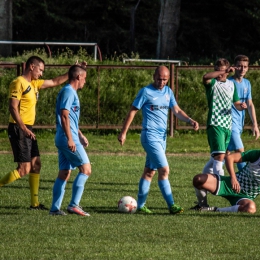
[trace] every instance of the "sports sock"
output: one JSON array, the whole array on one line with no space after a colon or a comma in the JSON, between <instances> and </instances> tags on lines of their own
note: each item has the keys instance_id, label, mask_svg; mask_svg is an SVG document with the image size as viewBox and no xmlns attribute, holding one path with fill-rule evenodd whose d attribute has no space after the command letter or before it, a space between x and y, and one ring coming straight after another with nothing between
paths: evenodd
<instances>
[{"instance_id":1,"label":"sports sock","mask_svg":"<svg viewBox=\"0 0 260 260\"><path fill-rule=\"evenodd\" d=\"M213 173L213 164L214 160L213 157L210 157L210 159L206 164L203 169L202 173Z\"/></svg>"},{"instance_id":2,"label":"sports sock","mask_svg":"<svg viewBox=\"0 0 260 260\"><path fill-rule=\"evenodd\" d=\"M10 172L4 176L0 179L0 187L10 183L16 180L21 178L18 171L16 170L14 170Z\"/></svg>"},{"instance_id":3,"label":"sports sock","mask_svg":"<svg viewBox=\"0 0 260 260\"><path fill-rule=\"evenodd\" d=\"M224 176L223 163L222 161L214 160L213 165L213 173L216 174L223 176Z\"/></svg>"},{"instance_id":4,"label":"sports sock","mask_svg":"<svg viewBox=\"0 0 260 260\"><path fill-rule=\"evenodd\" d=\"M206 190L202 189L203 190L200 190L196 188L195 187L195 191L198 202L198 205L201 207L208 207L207 198L207 194Z\"/></svg>"},{"instance_id":5,"label":"sports sock","mask_svg":"<svg viewBox=\"0 0 260 260\"><path fill-rule=\"evenodd\" d=\"M64 195L65 191L65 187L67 183L66 181L58 178L55 181L53 188L53 196L52 205L50 211L55 211L60 210L61 205Z\"/></svg>"},{"instance_id":6,"label":"sports sock","mask_svg":"<svg viewBox=\"0 0 260 260\"><path fill-rule=\"evenodd\" d=\"M242 170L246 164L246 162L240 162L242 163L237 163L237 166L238 170Z\"/></svg>"},{"instance_id":7,"label":"sports sock","mask_svg":"<svg viewBox=\"0 0 260 260\"><path fill-rule=\"evenodd\" d=\"M138 195L137 206L138 204L137 208L142 208L145 204L149 191L151 182L145 179L141 178L139 182L139 186Z\"/></svg>"},{"instance_id":8,"label":"sports sock","mask_svg":"<svg viewBox=\"0 0 260 260\"><path fill-rule=\"evenodd\" d=\"M217 208L217 210L215 211L222 212L238 212L238 209L240 205L236 205L232 206L223 208Z\"/></svg>"},{"instance_id":9,"label":"sports sock","mask_svg":"<svg viewBox=\"0 0 260 260\"><path fill-rule=\"evenodd\" d=\"M174 203L173 194L172 196L172 191L169 180L167 179L163 180L159 180L158 183L159 187L164 198L168 206L169 209Z\"/></svg>"},{"instance_id":10,"label":"sports sock","mask_svg":"<svg viewBox=\"0 0 260 260\"><path fill-rule=\"evenodd\" d=\"M79 203L81 199L84 190L84 186L89 176L85 174L79 172L73 183L72 192L72 198L69 205L71 206L75 206L80 204Z\"/></svg>"},{"instance_id":11,"label":"sports sock","mask_svg":"<svg viewBox=\"0 0 260 260\"><path fill-rule=\"evenodd\" d=\"M29 176L29 182L31 198L31 206L34 207L39 206L38 196L39 188L40 174L38 173L30 173Z\"/></svg>"}]
</instances>

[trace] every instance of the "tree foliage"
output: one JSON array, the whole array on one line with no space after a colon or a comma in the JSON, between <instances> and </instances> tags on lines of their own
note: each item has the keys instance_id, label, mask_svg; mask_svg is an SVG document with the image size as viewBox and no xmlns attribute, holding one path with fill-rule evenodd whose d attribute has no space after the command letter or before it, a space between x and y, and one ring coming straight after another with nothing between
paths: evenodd
<instances>
[{"instance_id":1,"label":"tree foliage","mask_svg":"<svg viewBox=\"0 0 260 260\"><path fill-rule=\"evenodd\" d=\"M13 4L13 40L50 41L97 42L103 54L108 56L125 53L131 56L131 51L135 50L143 58L155 58L158 35L158 21L160 10L160 1L147 1L141 0L135 11L135 21L134 42L131 36L133 35L130 29L131 23L131 11L137 4L139 0L108 0L104 1L54 0L35 1L31 0L15 0ZM177 44L174 58L185 60L190 63L207 63L221 56L233 60L234 56L240 53L248 55L253 62L258 62L260 35L260 0L247 1L239 0L213 0L209 1L201 0L195 1L181 0L180 26L177 35Z\"/></svg>"}]
</instances>

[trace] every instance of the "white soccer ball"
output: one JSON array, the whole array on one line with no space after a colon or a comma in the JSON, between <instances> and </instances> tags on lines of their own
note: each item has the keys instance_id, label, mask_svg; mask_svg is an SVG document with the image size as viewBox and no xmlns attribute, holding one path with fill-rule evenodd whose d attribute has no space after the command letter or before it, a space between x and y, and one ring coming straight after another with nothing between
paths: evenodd
<instances>
[{"instance_id":1,"label":"white soccer ball","mask_svg":"<svg viewBox=\"0 0 260 260\"><path fill-rule=\"evenodd\" d=\"M125 196L121 198L118 202L118 211L122 213L130 213L132 214L136 212L137 208L137 203L135 199L133 197L129 196Z\"/></svg>"}]
</instances>

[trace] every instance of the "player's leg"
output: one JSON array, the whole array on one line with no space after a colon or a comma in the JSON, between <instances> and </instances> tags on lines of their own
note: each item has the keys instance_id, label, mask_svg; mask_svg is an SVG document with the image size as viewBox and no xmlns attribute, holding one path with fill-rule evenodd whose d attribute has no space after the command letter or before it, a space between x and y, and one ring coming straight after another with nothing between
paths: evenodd
<instances>
[{"instance_id":1,"label":"player's leg","mask_svg":"<svg viewBox=\"0 0 260 260\"><path fill-rule=\"evenodd\" d=\"M8 133L9 139L12 149L14 158L14 162L18 162L18 167L15 169L9 172L0 179L0 187L10 183L28 174L30 170L31 152L31 143L32 143L31 139L25 137L23 133L19 127L15 124L9 124L8 129Z\"/></svg>"},{"instance_id":2,"label":"player's leg","mask_svg":"<svg viewBox=\"0 0 260 260\"><path fill-rule=\"evenodd\" d=\"M137 211L139 212L148 213L148 214L153 212L150 210L145 206L148 195L149 194L150 186L152 179L156 172L156 171L147 167L144 167L144 170L142 175L139 181L138 189L137 204ZM146 163L147 165L147 161L150 161L147 158Z\"/></svg>"},{"instance_id":3,"label":"player's leg","mask_svg":"<svg viewBox=\"0 0 260 260\"><path fill-rule=\"evenodd\" d=\"M244 152L244 146L242 141L240 132L238 130L236 131L232 131L229 145L228 146L228 150L231 151L240 152ZM237 163L237 167L239 171L240 170L246 165L246 162L240 162L242 163Z\"/></svg>"},{"instance_id":4,"label":"player's leg","mask_svg":"<svg viewBox=\"0 0 260 260\"><path fill-rule=\"evenodd\" d=\"M65 153L67 154L67 158L73 166L77 166L79 170L79 172L75 179L73 183L72 190L72 195L71 200L67 208L67 212L77 214L83 216L90 216L87 212L83 211L83 210L80 206L80 201L84 191L85 184L91 174L91 165L89 159L83 146L81 145L77 145L76 150L75 152L71 153Z\"/></svg>"},{"instance_id":5,"label":"player's leg","mask_svg":"<svg viewBox=\"0 0 260 260\"><path fill-rule=\"evenodd\" d=\"M66 147L58 147L58 151L59 171L58 176L55 181L53 186L53 190L52 205L50 211L50 215L67 215L62 211L60 210L63 199L65 192L65 188L68 180L69 180L71 172L71 169L75 169L74 168L67 159L65 155L66 152L71 151Z\"/></svg>"},{"instance_id":6,"label":"player's leg","mask_svg":"<svg viewBox=\"0 0 260 260\"><path fill-rule=\"evenodd\" d=\"M218 180L216 175L214 174L199 174L195 176L194 175L193 182L193 186L198 189L203 189L214 194L214 191L215 193L218 186Z\"/></svg>"},{"instance_id":7,"label":"player's leg","mask_svg":"<svg viewBox=\"0 0 260 260\"><path fill-rule=\"evenodd\" d=\"M70 178L71 170L59 170L58 176L55 181L53 187L53 192L52 203L50 211L50 215L66 215L66 213L60 210L61 206L64 196L65 192L65 188L68 180Z\"/></svg>"}]
</instances>

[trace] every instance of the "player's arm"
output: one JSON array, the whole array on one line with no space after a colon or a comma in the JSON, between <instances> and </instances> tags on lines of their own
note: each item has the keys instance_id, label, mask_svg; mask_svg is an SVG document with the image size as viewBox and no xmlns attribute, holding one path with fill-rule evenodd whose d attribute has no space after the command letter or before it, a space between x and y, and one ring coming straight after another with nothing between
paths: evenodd
<instances>
[{"instance_id":1,"label":"player's arm","mask_svg":"<svg viewBox=\"0 0 260 260\"><path fill-rule=\"evenodd\" d=\"M237 101L233 103L237 110L241 111L247 109L247 104L245 102Z\"/></svg>"},{"instance_id":2,"label":"player's arm","mask_svg":"<svg viewBox=\"0 0 260 260\"><path fill-rule=\"evenodd\" d=\"M227 74L231 72L234 72L235 70L235 68L234 67L230 67L225 70L217 70L207 73L203 76L203 82L204 84L208 84L210 83L212 79L216 78L221 75Z\"/></svg>"},{"instance_id":3,"label":"player's arm","mask_svg":"<svg viewBox=\"0 0 260 260\"><path fill-rule=\"evenodd\" d=\"M248 99L247 102L248 112L250 116L252 123L252 130L254 137L255 135L255 139L256 141L259 137L259 130L256 117L255 107L253 103L252 99Z\"/></svg>"},{"instance_id":4,"label":"player's arm","mask_svg":"<svg viewBox=\"0 0 260 260\"><path fill-rule=\"evenodd\" d=\"M87 139L82 133L79 129L78 132L78 134L80 142L84 147L88 147L89 143Z\"/></svg>"},{"instance_id":5,"label":"player's arm","mask_svg":"<svg viewBox=\"0 0 260 260\"><path fill-rule=\"evenodd\" d=\"M44 80L44 82L42 86L41 85L41 89L50 88L57 86L62 84L68 80L68 72L66 73L61 75L55 78L47 80Z\"/></svg>"},{"instance_id":6,"label":"player's arm","mask_svg":"<svg viewBox=\"0 0 260 260\"><path fill-rule=\"evenodd\" d=\"M131 107L124 122L122 129L119 135L118 136L118 141L119 141L121 145L123 145L126 139L126 135L129 128L135 116L138 111L138 109L136 107L132 106Z\"/></svg>"},{"instance_id":7,"label":"player's arm","mask_svg":"<svg viewBox=\"0 0 260 260\"><path fill-rule=\"evenodd\" d=\"M231 178L231 182L232 188L235 192L239 193L240 191L240 185L236 177L235 169L234 168L234 164L242 162L242 156L240 152L238 152L230 154L225 157L225 162L227 170Z\"/></svg>"},{"instance_id":8,"label":"player's arm","mask_svg":"<svg viewBox=\"0 0 260 260\"><path fill-rule=\"evenodd\" d=\"M191 118L177 105L176 105L172 107L172 110L175 116L182 121L183 121L192 125L195 131L197 131L199 128L199 123Z\"/></svg>"},{"instance_id":9,"label":"player's arm","mask_svg":"<svg viewBox=\"0 0 260 260\"><path fill-rule=\"evenodd\" d=\"M9 98L9 111L12 117L15 121L16 123L19 127L24 133L25 136L31 139L35 139L35 134L27 128L25 124L23 122L20 116L19 110L20 100L13 98Z\"/></svg>"},{"instance_id":10,"label":"player's arm","mask_svg":"<svg viewBox=\"0 0 260 260\"><path fill-rule=\"evenodd\" d=\"M70 128L69 110L63 109L60 110L61 121L62 127L68 140L68 148L73 152L77 151L76 150L76 146L73 140L72 135Z\"/></svg>"}]
</instances>

